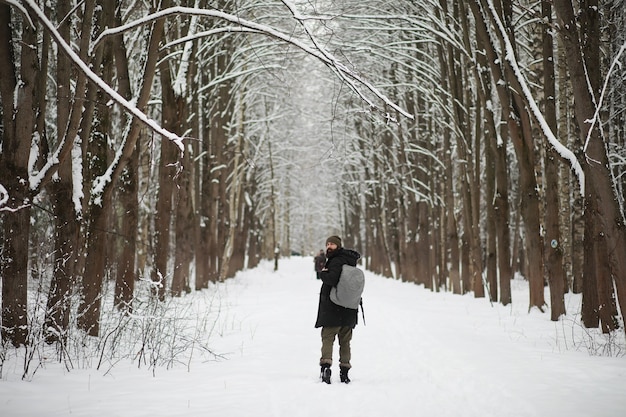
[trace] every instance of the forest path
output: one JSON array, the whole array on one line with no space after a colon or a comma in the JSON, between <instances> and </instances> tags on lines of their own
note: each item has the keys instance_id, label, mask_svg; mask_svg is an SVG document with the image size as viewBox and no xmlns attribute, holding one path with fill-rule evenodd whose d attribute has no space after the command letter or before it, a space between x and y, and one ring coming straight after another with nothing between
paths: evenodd
<instances>
[{"instance_id":1,"label":"forest path","mask_svg":"<svg viewBox=\"0 0 626 417\"><path fill-rule=\"evenodd\" d=\"M364 299L366 323L356 327L352 344L352 384L340 384L337 363L333 367L332 385L319 382L320 330L314 327L321 282L315 279L312 257L281 258L278 271L273 271L273 262L263 262L255 269L239 272L235 278L179 299L178 304L201 300L200 304L188 310L186 318L194 322L211 310L209 346L219 357L196 353L185 364L178 363L172 370L157 368L154 376L145 366L138 370L136 363L121 361L109 370L75 369L67 373L60 364L50 363L29 382L19 381L19 362L5 368L0 386L0 415L8 417L29 416L137 416L318 417L414 417L498 417L575 416L618 417L626 410L626 359L590 356L580 341L577 350L572 342L574 330L580 330L571 316L553 324L548 313L528 312L527 287L524 282L513 281L514 305L505 307L482 299L445 293L434 293L416 285L383 278L366 271ZM581 299L571 296L569 309L575 310Z\"/></svg>"}]
</instances>

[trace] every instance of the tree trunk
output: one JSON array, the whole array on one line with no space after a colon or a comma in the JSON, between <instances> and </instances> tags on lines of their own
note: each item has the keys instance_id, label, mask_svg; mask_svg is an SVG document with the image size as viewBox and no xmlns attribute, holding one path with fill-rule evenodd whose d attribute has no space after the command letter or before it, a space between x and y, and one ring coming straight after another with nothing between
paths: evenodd
<instances>
[{"instance_id":1,"label":"tree trunk","mask_svg":"<svg viewBox=\"0 0 626 417\"><path fill-rule=\"evenodd\" d=\"M486 48L486 51L502 107L503 117L507 122L509 136L513 142L518 162L519 172L519 184L521 200L520 209L522 217L524 221L526 262L525 266L528 270L527 278L529 282L530 296L529 309L535 307L543 311L545 303L544 294L544 276L541 229L539 218L539 203L535 173L534 148L530 117L523 98L513 91L522 92L509 61L503 57L498 56L489 36L485 21L476 1L471 1L470 5L476 21L477 32ZM508 1L503 1L504 10L512 10ZM497 64L502 61L503 69ZM514 28L509 28L511 34Z\"/></svg>"},{"instance_id":2,"label":"tree trunk","mask_svg":"<svg viewBox=\"0 0 626 417\"><path fill-rule=\"evenodd\" d=\"M134 151L141 127L139 123L134 120L129 122L131 126L123 141L124 146L121 150L120 158L115 160L114 166L108 168L112 171L110 177L111 181L106 183L100 193L91 196L90 225L90 231L95 233L88 233L87 254L84 280L85 292L84 297L79 308L79 326L93 335L97 335L99 330L100 289L104 272L104 261L105 241L101 235L106 229L107 221L106 217L112 202L112 194L116 183ZM142 80L142 84L137 101L137 108L144 109L149 99L157 61L159 44L163 30L163 20L158 20L153 25L151 34L148 39L148 47ZM99 200L100 205L96 204Z\"/></svg>"},{"instance_id":3,"label":"tree trunk","mask_svg":"<svg viewBox=\"0 0 626 417\"><path fill-rule=\"evenodd\" d=\"M450 117L444 113L443 134L443 154L442 158L445 169L443 186L444 190L444 204L443 209L444 217L442 221L445 226L444 263L449 264L449 278L451 289L454 294L461 294L463 290L461 285L459 240L456 213L456 204L454 196L454 172L451 154L451 144ZM447 57L452 57L451 45L447 45L446 50L438 44L437 49L441 72L442 91L450 91L450 85L449 81L452 71L451 63L446 60ZM447 0L439 0L448 26L451 24L448 21L448 15ZM449 108L450 105L447 94L441 93L441 99L445 108Z\"/></svg>"},{"instance_id":4,"label":"tree trunk","mask_svg":"<svg viewBox=\"0 0 626 417\"><path fill-rule=\"evenodd\" d=\"M575 238L574 225L577 219L582 219L582 213L578 210L580 198L577 185L569 164L560 164L559 171L560 178L559 199L561 203L560 210L561 239L560 246L563 252L563 257L566 280L565 291L576 289L575 293L580 293L583 262L582 241L584 225L580 228L581 232L580 239ZM557 52L556 69L558 88L558 96L556 101L558 105L558 112L557 131L562 133L570 130L570 120L574 119L571 113L571 90L568 84L567 67L562 43L558 37L552 37L557 43L557 50L552 52ZM580 140L574 139L577 135L564 135L565 145L576 153L580 146L574 144Z\"/></svg>"},{"instance_id":5,"label":"tree trunk","mask_svg":"<svg viewBox=\"0 0 626 417\"><path fill-rule=\"evenodd\" d=\"M486 229L487 233L486 240L486 281L489 287L489 299L493 302L498 300L498 284L497 261L497 243L496 220L496 209L493 203L495 194L495 156L492 147L486 145L485 154L485 170L486 176L485 180L486 196ZM489 138L494 133L488 132L485 138L487 145L493 140Z\"/></svg>"},{"instance_id":6,"label":"tree trunk","mask_svg":"<svg viewBox=\"0 0 626 417\"><path fill-rule=\"evenodd\" d=\"M557 321L559 317L566 314L564 298L566 277L563 265L563 251L560 224L560 209L559 192L560 188L557 163L558 157L557 152L552 146L548 145L545 150L544 166L545 172L545 217L544 226L545 230L544 249L546 272L550 288L551 308L551 320ZM544 114L546 121L556 136L557 128L556 108L555 104L556 92L554 73L554 51L551 31L552 13L550 1L542 0L542 14L544 22L542 27L543 43L544 99L545 103Z\"/></svg>"},{"instance_id":7,"label":"tree trunk","mask_svg":"<svg viewBox=\"0 0 626 417\"><path fill-rule=\"evenodd\" d=\"M54 268L47 301L45 323L46 338L48 342L65 340L65 333L69 326L70 306L70 300L76 265L79 252L78 242L79 225L76 211L74 209L73 190L72 158L67 158L59 164L58 179L51 184L50 188L55 224L55 236ZM57 112L56 125L58 140L74 140L67 137L63 138L66 130L70 115L70 108L67 104L71 95L71 66L70 59L62 51L57 51L56 77L57 93L57 99L56 108ZM59 33L68 44L70 43L70 24L66 22L58 27ZM69 1L58 1L57 6L57 12L59 16L65 16L70 10ZM72 105L81 107L85 104L80 100Z\"/></svg>"},{"instance_id":8,"label":"tree trunk","mask_svg":"<svg viewBox=\"0 0 626 417\"><path fill-rule=\"evenodd\" d=\"M99 336L100 315L102 299L102 288L106 272L106 259L108 254L108 232L112 210L112 189L108 188L101 195L91 194L87 214L86 241L86 260L84 273L82 279L82 298L79 305L77 322L79 327L91 336ZM108 167L109 142L111 135L111 115L104 92L98 90L95 98L96 106L94 122L87 145L87 153L89 160L85 177L87 183L92 184L101 176L105 175ZM112 50L109 46L105 46L102 64L104 71L102 75L103 80L109 85L113 77L113 57ZM95 19L103 19L103 26L110 22L107 18L105 9L103 15ZM96 89L91 84L89 88Z\"/></svg>"},{"instance_id":9,"label":"tree trunk","mask_svg":"<svg viewBox=\"0 0 626 417\"><path fill-rule=\"evenodd\" d=\"M469 96L470 89L465 87L468 81L466 66L460 51L448 52L448 68L450 89L453 99L453 110L454 122L457 127L456 146L459 161L460 189L462 200L463 222L464 236L467 252L467 274L468 282L464 282L464 291L473 291L475 297L484 297L484 288L482 280L482 249L480 239L479 210L478 203L480 195L479 186L479 179L476 174L477 167L475 161L472 157L477 150L472 149L472 131L470 118L466 112L465 107L471 100ZM464 3L455 3L455 13L464 29L463 40L467 49L469 46L469 34L467 18Z\"/></svg>"},{"instance_id":10,"label":"tree trunk","mask_svg":"<svg viewBox=\"0 0 626 417\"><path fill-rule=\"evenodd\" d=\"M494 135L491 139L491 146L495 155L495 168L496 188L494 196L495 219L497 232L498 263L500 294L500 301L504 306L512 303L511 284L513 277L511 251L510 226L508 180L508 167L506 145L506 128L504 123L501 123L501 132L502 144L498 144L498 138Z\"/></svg>"},{"instance_id":11,"label":"tree trunk","mask_svg":"<svg viewBox=\"0 0 626 417\"><path fill-rule=\"evenodd\" d=\"M174 201L176 213L175 222L174 269L171 290L172 296L180 296L183 292L190 292L190 278L191 264L193 260L193 238L194 215L192 207L192 200L191 177L193 174L193 167L191 163L191 151L190 146L187 146L182 159L182 171L176 176L176 191L174 197ZM179 115L184 117L185 111L181 108ZM180 107L183 107L185 101L181 99ZM182 118L180 122L186 119Z\"/></svg>"},{"instance_id":12,"label":"tree trunk","mask_svg":"<svg viewBox=\"0 0 626 417\"><path fill-rule=\"evenodd\" d=\"M0 92L2 99L3 128L2 149L0 156L0 182L6 191L8 200L4 203L2 225L3 229L2 262L0 262L0 276L2 280L2 340L11 342L15 346L26 345L28 336L27 305L28 263L31 203L32 199L29 183L28 163L32 136L35 128L37 110L36 95L37 76L46 76L39 74L37 51L37 34L29 24L23 25L19 85L17 81L10 20L11 12L9 6L2 4L0 8L0 74Z\"/></svg>"},{"instance_id":13,"label":"tree trunk","mask_svg":"<svg viewBox=\"0 0 626 417\"><path fill-rule=\"evenodd\" d=\"M198 114L199 124L199 130L201 133L201 139L199 155L201 170L198 174L200 177L199 193L197 201L199 226L197 231L198 235L198 244L195 249L196 259L196 289L208 288L211 277L212 254L210 245L211 241L211 208L212 202L211 193L212 189L211 178L211 152L210 115L203 111ZM204 94L197 94L196 102L199 109L204 109L207 104L204 99ZM203 72L198 76L201 83L206 83L209 75Z\"/></svg>"},{"instance_id":14,"label":"tree trunk","mask_svg":"<svg viewBox=\"0 0 626 417\"><path fill-rule=\"evenodd\" d=\"M578 34L574 10L570 0L555 0L554 4L557 14L560 29L559 33L564 43L573 88L576 119L583 139L586 143L585 156L582 164L585 174L585 255L595 257L596 268L593 272L597 281L599 301L596 311L606 310L610 316L613 310L610 298L611 277L615 285L623 318L626 312L626 256L626 229L613 186L606 147L596 122L593 129L588 121L593 119L595 112L594 97L599 91L599 31L597 2L591 0L580 12L586 43L583 43ZM603 331L611 328L616 324L613 317L606 316L603 320ZM595 319L582 317L585 325L595 322ZM585 280L592 279L592 275L587 274L591 270L585 270ZM591 94L588 87L588 80L592 89Z\"/></svg>"},{"instance_id":15,"label":"tree trunk","mask_svg":"<svg viewBox=\"0 0 626 417\"><path fill-rule=\"evenodd\" d=\"M159 199L162 204L159 214L159 234L162 238L170 234L169 227L172 223L171 214L171 204L174 203L174 269L172 273L171 292L172 296L179 296L190 288L189 283L190 264L193 258L193 212L191 202L191 179L192 171L190 149L187 145L181 161L175 162L180 159L179 150L172 144L162 144L162 155L166 158L161 160L160 175L160 190ZM160 73L162 100L162 124L164 128L177 134L182 134L187 118L185 98L174 91L171 75L174 71L167 60L161 64ZM165 247L165 239L161 244L159 257L164 257L160 262L160 268L166 267L169 256L169 238ZM177 168L175 173L165 167L173 164ZM174 174L172 178L166 174Z\"/></svg>"},{"instance_id":16,"label":"tree trunk","mask_svg":"<svg viewBox=\"0 0 626 417\"><path fill-rule=\"evenodd\" d=\"M138 184L139 166L139 138L124 172L123 171L118 192L119 205L122 209L122 215L120 231L121 239L121 252L117 270L114 297L114 303L118 308L132 310L132 303L136 274L137 243L139 222ZM119 93L129 101L132 97L128 64L128 57L126 47L121 36L112 38L113 48ZM115 24L117 28L122 24L120 7L114 7L113 1L105 7L112 7L109 12L115 19Z\"/></svg>"},{"instance_id":17,"label":"tree trunk","mask_svg":"<svg viewBox=\"0 0 626 417\"><path fill-rule=\"evenodd\" d=\"M159 185L157 193L157 197L156 208L154 216L154 268L152 272L152 280L155 284L154 290L160 300L164 299L167 286L167 280L169 276L168 266L168 262L170 258L170 243L171 231L170 227L172 223L173 176L175 175L175 169L170 166L176 162L177 149L175 145L167 141L161 141L160 146L160 155L158 171L158 179Z\"/></svg>"},{"instance_id":18,"label":"tree trunk","mask_svg":"<svg viewBox=\"0 0 626 417\"><path fill-rule=\"evenodd\" d=\"M119 204L122 209L122 215L120 232L121 250L119 262L117 265L117 271L114 295L114 304L120 309L125 309L132 310L132 301L134 293L134 287L136 276L135 269L137 246L138 220L139 215L137 178L139 153L137 146L129 163L121 178L121 185L118 190Z\"/></svg>"}]
</instances>

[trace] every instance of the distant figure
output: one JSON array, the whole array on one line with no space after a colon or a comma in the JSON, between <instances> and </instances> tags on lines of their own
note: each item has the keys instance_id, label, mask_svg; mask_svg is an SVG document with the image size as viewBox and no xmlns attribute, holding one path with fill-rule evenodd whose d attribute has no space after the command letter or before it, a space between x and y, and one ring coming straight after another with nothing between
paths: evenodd
<instances>
[{"instance_id":1,"label":"distant figure","mask_svg":"<svg viewBox=\"0 0 626 417\"><path fill-rule=\"evenodd\" d=\"M314 268L316 272L317 279L321 279L320 274L320 273L325 266L326 262L326 258L323 248L319 253L314 259Z\"/></svg>"},{"instance_id":2,"label":"distant figure","mask_svg":"<svg viewBox=\"0 0 626 417\"><path fill-rule=\"evenodd\" d=\"M330 236L326 242L326 254L327 260L326 265L319 276L323 283L320 291L318 313L315 328L322 328L321 333L322 345L320 363L321 368L320 375L323 382L330 384L334 340L338 336L339 348L339 357L340 379L342 383L349 383L348 371L351 367L350 361L351 357L351 342L353 330L357 323L357 316L358 310L343 307L332 302L330 296L332 287L338 284L344 263L355 267L361 255L352 249L343 248L341 238L337 236Z\"/></svg>"}]
</instances>

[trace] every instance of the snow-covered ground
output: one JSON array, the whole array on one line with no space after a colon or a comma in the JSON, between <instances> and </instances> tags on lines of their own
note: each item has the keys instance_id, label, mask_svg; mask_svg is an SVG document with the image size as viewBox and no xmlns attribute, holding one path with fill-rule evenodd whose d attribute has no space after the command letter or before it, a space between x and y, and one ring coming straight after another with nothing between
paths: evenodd
<instances>
[{"instance_id":1,"label":"snow-covered ground","mask_svg":"<svg viewBox=\"0 0 626 417\"><path fill-rule=\"evenodd\" d=\"M299 416L384 417L400 416L467 417L577 416L611 417L626 416L626 359L623 355L624 338L620 333L609 340L590 333L579 325L580 296L567 295L569 315L556 323L549 321L549 313L527 312L527 286L519 280L513 283L514 306L492 305L485 299L431 292L417 286L366 273L365 305L366 327L361 322L354 332L351 384L339 384L337 364L333 368L333 384L320 383L318 362L320 353L319 329L314 328L320 282L314 278L312 257L281 259L278 272L273 271L273 263L262 263L258 268L237 274L237 278L179 299L212 310L211 334L208 344L217 357L198 352L170 369L138 367L136 362L124 360L111 367L76 367L68 372L63 364L50 361L28 381L21 381L23 364L12 354L6 358L0 383L0 415L4 417L31 416L160 416L295 417ZM206 316L200 309L190 307L187 314ZM595 353L610 351L619 355L601 357Z\"/></svg>"}]
</instances>

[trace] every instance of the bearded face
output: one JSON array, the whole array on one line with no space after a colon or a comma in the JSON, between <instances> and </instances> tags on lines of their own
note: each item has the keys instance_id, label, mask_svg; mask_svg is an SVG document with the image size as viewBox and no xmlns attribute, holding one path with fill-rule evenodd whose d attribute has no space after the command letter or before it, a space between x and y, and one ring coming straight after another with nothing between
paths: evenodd
<instances>
[{"instance_id":1,"label":"bearded face","mask_svg":"<svg viewBox=\"0 0 626 417\"><path fill-rule=\"evenodd\" d=\"M328 243L326 249L326 257L329 257L337 251L338 249L337 245L330 243Z\"/></svg>"}]
</instances>

